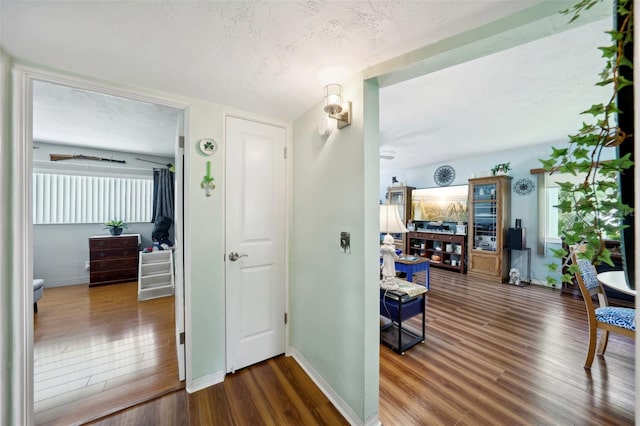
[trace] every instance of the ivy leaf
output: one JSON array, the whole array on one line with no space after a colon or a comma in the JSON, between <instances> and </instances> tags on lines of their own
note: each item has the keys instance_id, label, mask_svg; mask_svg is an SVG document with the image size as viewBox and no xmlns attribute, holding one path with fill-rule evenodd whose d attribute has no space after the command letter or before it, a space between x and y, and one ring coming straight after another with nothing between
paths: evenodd
<instances>
[{"instance_id":1,"label":"ivy leaf","mask_svg":"<svg viewBox=\"0 0 640 426\"><path fill-rule=\"evenodd\" d=\"M595 116L599 115L603 113L604 113L604 105L601 103L597 104L593 104L589 109L582 112L580 113L583 114L589 114Z\"/></svg>"},{"instance_id":2,"label":"ivy leaf","mask_svg":"<svg viewBox=\"0 0 640 426\"><path fill-rule=\"evenodd\" d=\"M605 33L610 35L612 40L616 41L617 40L623 40L624 38L624 33L620 31L616 30L612 30L608 31L605 31Z\"/></svg>"},{"instance_id":3,"label":"ivy leaf","mask_svg":"<svg viewBox=\"0 0 640 426\"><path fill-rule=\"evenodd\" d=\"M564 156L568 154L568 148L558 148L552 147L552 155L557 156Z\"/></svg>"},{"instance_id":4,"label":"ivy leaf","mask_svg":"<svg viewBox=\"0 0 640 426\"><path fill-rule=\"evenodd\" d=\"M573 154L576 159L581 159L579 158L587 159L589 158L588 155L590 151L585 148L581 148L579 147L574 150Z\"/></svg>"},{"instance_id":5,"label":"ivy leaf","mask_svg":"<svg viewBox=\"0 0 640 426\"><path fill-rule=\"evenodd\" d=\"M621 66L627 67L633 69L633 63L625 56L623 56L619 58L619 66L623 67Z\"/></svg>"},{"instance_id":6,"label":"ivy leaf","mask_svg":"<svg viewBox=\"0 0 640 426\"><path fill-rule=\"evenodd\" d=\"M554 207L557 207L560 211L564 213L571 212L573 208L572 202L568 200L564 200Z\"/></svg>"},{"instance_id":7,"label":"ivy leaf","mask_svg":"<svg viewBox=\"0 0 640 426\"><path fill-rule=\"evenodd\" d=\"M617 159L621 164L620 163L620 168L624 169L628 169L632 167L634 163L634 162L630 160L630 157L631 153L628 153L621 158Z\"/></svg>"},{"instance_id":8,"label":"ivy leaf","mask_svg":"<svg viewBox=\"0 0 640 426\"><path fill-rule=\"evenodd\" d=\"M601 77L603 78L600 82L594 83L598 86L603 87L610 84L614 82L613 78L608 78L609 76L608 72L607 75Z\"/></svg>"},{"instance_id":9,"label":"ivy leaf","mask_svg":"<svg viewBox=\"0 0 640 426\"><path fill-rule=\"evenodd\" d=\"M562 274L561 278L563 282L572 283L573 281L574 275L568 274Z\"/></svg>"},{"instance_id":10,"label":"ivy leaf","mask_svg":"<svg viewBox=\"0 0 640 426\"><path fill-rule=\"evenodd\" d=\"M619 75L618 78L619 79L618 84L618 90L620 90L625 87L633 85L633 82L627 79L621 75Z\"/></svg>"},{"instance_id":11,"label":"ivy leaf","mask_svg":"<svg viewBox=\"0 0 640 426\"><path fill-rule=\"evenodd\" d=\"M550 250L553 254L556 257L561 258L567 255L567 251L562 248L557 249L551 248L550 249Z\"/></svg>"},{"instance_id":12,"label":"ivy leaf","mask_svg":"<svg viewBox=\"0 0 640 426\"><path fill-rule=\"evenodd\" d=\"M617 52L617 45L612 45L614 46L607 46L597 47L599 48L597 49L602 51L602 57L609 58L613 58L616 56Z\"/></svg>"},{"instance_id":13,"label":"ivy leaf","mask_svg":"<svg viewBox=\"0 0 640 426\"><path fill-rule=\"evenodd\" d=\"M539 159L539 160L542 164L543 168L547 171L549 171L553 169L555 165L555 161L552 159L543 160L545 159Z\"/></svg>"},{"instance_id":14,"label":"ivy leaf","mask_svg":"<svg viewBox=\"0 0 640 426\"><path fill-rule=\"evenodd\" d=\"M597 260L605 263L611 266L615 266L611 258L611 254L609 250L605 248L601 254L597 257Z\"/></svg>"}]
</instances>

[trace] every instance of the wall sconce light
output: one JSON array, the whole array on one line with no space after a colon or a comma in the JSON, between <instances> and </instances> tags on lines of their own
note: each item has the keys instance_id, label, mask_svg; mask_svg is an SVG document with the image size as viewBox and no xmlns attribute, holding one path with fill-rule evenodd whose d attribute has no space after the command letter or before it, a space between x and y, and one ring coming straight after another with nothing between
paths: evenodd
<instances>
[{"instance_id":1,"label":"wall sconce light","mask_svg":"<svg viewBox=\"0 0 640 426\"><path fill-rule=\"evenodd\" d=\"M324 110L330 118L337 120L337 128L341 129L351 124L351 102L348 101L343 104L342 99L342 87L338 84L329 84L325 86Z\"/></svg>"}]
</instances>

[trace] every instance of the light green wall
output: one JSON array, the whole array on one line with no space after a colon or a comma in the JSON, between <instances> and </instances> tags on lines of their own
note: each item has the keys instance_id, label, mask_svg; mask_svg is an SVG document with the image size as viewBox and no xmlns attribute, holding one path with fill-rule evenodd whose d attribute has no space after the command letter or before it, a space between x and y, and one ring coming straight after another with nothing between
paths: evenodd
<instances>
[{"instance_id":1,"label":"light green wall","mask_svg":"<svg viewBox=\"0 0 640 426\"><path fill-rule=\"evenodd\" d=\"M344 99L352 101L352 124L326 138L318 135L317 126L319 119L325 114L320 103L294 122L293 128L292 195L289 296L291 321L289 342L313 367L349 407L363 420L377 413L378 387L378 299L376 246L364 243L377 235L377 171L365 166L364 158L377 158L377 146L366 146L363 122L363 83L360 77L344 87ZM351 232L351 253L345 253L339 245L341 231Z\"/></svg>"},{"instance_id":2,"label":"light green wall","mask_svg":"<svg viewBox=\"0 0 640 426\"><path fill-rule=\"evenodd\" d=\"M363 192L365 208L364 220L365 228L364 242L365 250L365 259L364 274L365 282L363 299L365 310L364 318L365 328L364 344L365 348L363 361L364 367L364 414L365 424L371 424L365 420L378 417L379 407L379 343L380 339L379 316L379 249L380 245L379 222L379 205L377 197L377 188L380 180L379 157L379 90L376 81L364 81L364 148L363 152L364 162L364 179Z\"/></svg>"},{"instance_id":3,"label":"light green wall","mask_svg":"<svg viewBox=\"0 0 640 426\"><path fill-rule=\"evenodd\" d=\"M217 105L164 93L97 81L83 75L82 80L120 90L158 99L177 105L186 105L185 132L185 248L186 259L185 270L188 291L186 299L191 308L186 314L186 321L191 323L192 334L186 338L191 346L191 357L187 359L187 379L206 382L215 374L222 374L225 368L224 273L223 251L224 245L223 199L222 195L224 150L223 129L223 108ZM1 356L0 370L2 374L1 389L0 424L17 424L23 413L16 412L23 403L20 393L11 392L13 384L27 377L22 367L16 363L15 350L21 347L21 342L15 341L15 326L12 322L12 291L11 266L15 244L7 230L11 229L11 207L9 202L2 207L0 228L2 249L0 282ZM9 94L14 89L9 78L14 65L9 57L1 55L0 78L2 93L1 113L2 121L2 144L0 148L0 194L4 200L12 199L9 184L22 171L11 171L12 156L11 147L13 142L9 129L12 119ZM197 141L202 137L214 138L219 144L218 154L208 157L202 156L197 148ZM200 183L206 172L206 161L212 161L212 173L217 187L209 198L200 187ZM45 74L53 73L63 79L76 80L79 76L29 64L30 70L41 70Z\"/></svg>"},{"instance_id":4,"label":"light green wall","mask_svg":"<svg viewBox=\"0 0 640 426\"><path fill-rule=\"evenodd\" d=\"M219 106L191 100L185 123L186 132L185 153L187 160L185 167L185 234L188 244L185 268L191 291L185 296L191 302L191 309L186 322L191 322L191 336L187 336L191 346L191 358L186 360L191 372L191 377L195 379L225 370L225 347L224 250L224 231L223 212L224 208L223 187L224 142L223 135L223 109ZM211 156L205 156L199 152L197 141L204 137L212 138L218 142L218 152ZM205 193L200 187L200 183L206 174L206 161L211 161L211 171L216 187L209 198Z\"/></svg>"}]
</instances>

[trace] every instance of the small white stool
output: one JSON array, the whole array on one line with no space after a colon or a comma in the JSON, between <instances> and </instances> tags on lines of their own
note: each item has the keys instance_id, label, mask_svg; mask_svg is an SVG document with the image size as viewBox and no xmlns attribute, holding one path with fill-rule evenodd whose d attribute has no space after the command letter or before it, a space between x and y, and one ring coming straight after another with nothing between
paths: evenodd
<instances>
[{"instance_id":1,"label":"small white stool","mask_svg":"<svg viewBox=\"0 0 640 426\"><path fill-rule=\"evenodd\" d=\"M33 287L34 295L33 299L34 305L34 313L38 313L37 302L43 295L44 283L45 283L44 279L33 279Z\"/></svg>"}]
</instances>

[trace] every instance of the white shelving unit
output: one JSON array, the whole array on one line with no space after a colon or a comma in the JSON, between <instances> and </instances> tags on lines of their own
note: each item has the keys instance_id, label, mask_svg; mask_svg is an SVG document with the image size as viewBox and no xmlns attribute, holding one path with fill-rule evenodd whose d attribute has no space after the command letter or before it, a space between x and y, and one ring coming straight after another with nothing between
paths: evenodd
<instances>
[{"instance_id":1,"label":"white shelving unit","mask_svg":"<svg viewBox=\"0 0 640 426\"><path fill-rule=\"evenodd\" d=\"M174 289L174 272L172 250L162 250L147 253L141 252L139 259L138 299L139 301L168 296L173 295Z\"/></svg>"}]
</instances>

